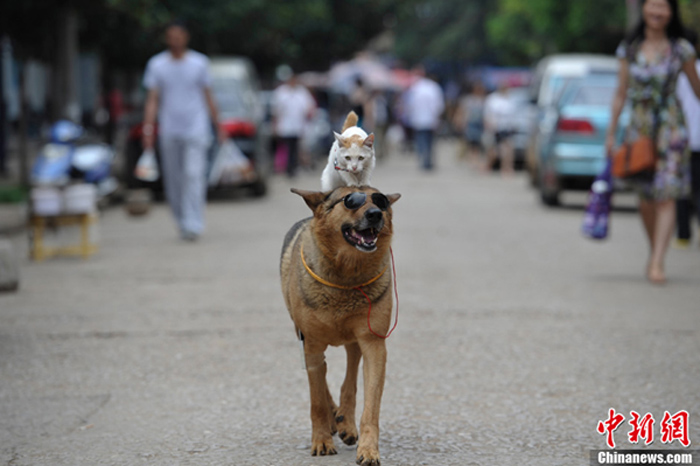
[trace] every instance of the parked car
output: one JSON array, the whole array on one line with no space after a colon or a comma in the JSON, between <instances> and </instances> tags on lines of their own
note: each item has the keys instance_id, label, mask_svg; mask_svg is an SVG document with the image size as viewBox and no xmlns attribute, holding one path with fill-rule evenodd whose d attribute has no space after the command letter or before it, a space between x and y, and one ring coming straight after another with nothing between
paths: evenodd
<instances>
[{"instance_id":1,"label":"parked car","mask_svg":"<svg viewBox=\"0 0 700 466\"><path fill-rule=\"evenodd\" d=\"M539 155L541 151L542 129L551 127L551 117L556 103L561 94L562 90L570 80L581 78L590 74L616 76L619 69L619 62L615 57L603 55L579 54L562 54L545 57L536 66L530 90L531 103L535 106L535 110L532 114L530 125L529 141L526 156L526 165L532 185L536 186L539 181Z\"/></svg>"},{"instance_id":2,"label":"parked car","mask_svg":"<svg viewBox=\"0 0 700 466\"><path fill-rule=\"evenodd\" d=\"M270 124L264 120L264 109L260 98L259 81L254 67L248 58L236 57L220 57L211 59L212 92L219 111L220 122L227 134L250 160L257 176L254 182L242 181L237 184L210 188L210 192L235 189L247 189L253 196L263 196L267 190L267 178L272 171L270 151L270 139L271 135ZM157 192L162 192L162 183L160 179L154 182L143 182L134 177L134 168L143 150L141 145L142 123L138 123L130 129L127 144L125 170L125 182L128 188L133 189L147 187ZM209 167L211 167L215 147L215 143L209 152ZM160 155L156 143L156 156L160 161Z\"/></svg>"},{"instance_id":3,"label":"parked car","mask_svg":"<svg viewBox=\"0 0 700 466\"><path fill-rule=\"evenodd\" d=\"M564 88L558 100L549 112L540 132L540 148L538 164L539 188L541 200L545 204L551 206L559 204L559 194L564 190L588 190L595 176L602 171L606 163L605 144L606 135L612 114L611 105L617 86L617 76L610 74L593 74L580 78L570 80ZM623 139L624 124L629 117L628 110L622 114L617 136L619 141Z\"/></svg>"}]
</instances>

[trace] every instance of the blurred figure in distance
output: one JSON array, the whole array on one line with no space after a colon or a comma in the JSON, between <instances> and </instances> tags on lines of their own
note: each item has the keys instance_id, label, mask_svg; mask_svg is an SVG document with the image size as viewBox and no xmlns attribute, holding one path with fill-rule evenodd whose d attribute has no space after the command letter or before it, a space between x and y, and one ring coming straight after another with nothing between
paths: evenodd
<instances>
[{"instance_id":1,"label":"blurred figure in distance","mask_svg":"<svg viewBox=\"0 0 700 466\"><path fill-rule=\"evenodd\" d=\"M467 84L465 91L460 98L458 104L454 119L454 125L456 130L462 137L462 141L464 146L461 155L466 154L469 161L474 162L480 162L482 153L482 138L484 130L484 111L485 101L487 93L485 88L481 81L476 81L472 84Z\"/></svg>"},{"instance_id":2,"label":"blurred figure in distance","mask_svg":"<svg viewBox=\"0 0 700 466\"><path fill-rule=\"evenodd\" d=\"M289 177L295 176L299 159L299 143L307 123L313 116L316 106L315 100L309 91L299 83L296 75L292 71L285 83L276 88L272 95L271 107L273 119L273 130L279 144L284 144L287 149L287 173Z\"/></svg>"},{"instance_id":3,"label":"blurred figure in distance","mask_svg":"<svg viewBox=\"0 0 700 466\"><path fill-rule=\"evenodd\" d=\"M438 127L443 112L445 108L444 95L440 86L432 79L426 77L425 70L421 64L412 70L417 79L409 90L405 103L409 123L413 131L416 150L419 156L422 169L429 171L434 168L433 159L433 144L435 131Z\"/></svg>"},{"instance_id":4,"label":"blurred figure in distance","mask_svg":"<svg viewBox=\"0 0 700 466\"><path fill-rule=\"evenodd\" d=\"M684 114L689 135L689 142L691 153L690 167L691 183L691 197L680 199L676 201L677 219L677 235L676 246L680 248L686 248L690 246L691 235L691 219L694 207L697 220L700 221L700 101L693 92L690 82L684 73L678 78L677 92ZM687 31L686 35L691 43L695 45L696 51L700 56L700 43L698 39L698 34L694 31ZM700 75L700 58L695 61L696 72Z\"/></svg>"},{"instance_id":5,"label":"blurred figure in distance","mask_svg":"<svg viewBox=\"0 0 700 466\"><path fill-rule=\"evenodd\" d=\"M148 92L145 106L142 141L144 149L153 149L155 140L155 123L157 114L159 125L158 132L163 182L167 199L177 223L182 240L194 241L201 235L205 227L204 214L206 199L206 188L205 175L207 150L211 142L211 124L215 126L220 143L226 139L225 133L219 124L217 108L212 96L208 57L187 47L191 36L183 22L173 22L166 28L165 35L167 50L156 55L148 61L144 78L144 85Z\"/></svg>"},{"instance_id":6,"label":"blurred figure in distance","mask_svg":"<svg viewBox=\"0 0 700 466\"><path fill-rule=\"evenodd\" d=\"M487 156L486 169L491 170L500 156L502 174L508 176L514 174L514 148L512 139L515 134L514 125L514 119L517 108L510 96L508 83L504 80L499 85L497 90L486 97L484 105L484 126L490 140L490 144L487 148Z\"/></svg>"}]
</instances>

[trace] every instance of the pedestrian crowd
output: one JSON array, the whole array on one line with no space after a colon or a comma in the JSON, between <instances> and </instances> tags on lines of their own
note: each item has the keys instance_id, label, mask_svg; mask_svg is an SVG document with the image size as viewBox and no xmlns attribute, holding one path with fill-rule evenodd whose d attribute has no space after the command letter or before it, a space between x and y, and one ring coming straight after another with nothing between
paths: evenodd
<instances>
[{"instance_id":1,"label":"pedestrian crowd","mask_svg":"<svg viewBox=\"0 0 700 466\"><path fill-rule=\"evenodd\" d=\"M688 248L691 244L693 212L700 219L700 64L697 51L697 37L682 26L677 0L643 0L641 22L616 50L620 65L617 93L612 104L612 120L607 132L606 151L610 156L614 153L619 116L627 105L631 108L631 120L626 129L627 143L643 136L651 138L655 143L657 160L653 176L628 180L639 195L642 222L651 247L646 277L653 283L665 282L664 260L675 229L676 239L673 243L677 248ZM294 177L300 166L315 166L303 143L309 127L321 108L325 107L332 131L340 117L352 109L358 117L358 125L376 137L375 151L379 160L397 143L416 154L419 168L426 171L435 170L434 143L437 136L449 133L457 135L461 142L461 157L483 171L489 171L499 164L503 176L512 176L515 166L515 137L519 108L511 93L511 82L502 78L490 93L482 79L476 79L464 86L460 95L452 87L442 85L419 64L411 72L410 86L398 93L372 87L361 75L356 76L342 108L335 115L328 98L305 86L291 69L278 77L280 83L271 95L270 108L276 169ZM154 127L157 117L159 125L158 138L166 196L183 240L194 240L203 232L206 189L204 181L206 147L211 143L212 124L220 141L227 138L219 126L217 106L212 96L207 57L188 48L189 34L183 24L174 23L166 31L167 50L153 57L146 68L144 84L148 92L144 115L143 146L149 148L155 145Z\"/></svg>"}]
</instances>

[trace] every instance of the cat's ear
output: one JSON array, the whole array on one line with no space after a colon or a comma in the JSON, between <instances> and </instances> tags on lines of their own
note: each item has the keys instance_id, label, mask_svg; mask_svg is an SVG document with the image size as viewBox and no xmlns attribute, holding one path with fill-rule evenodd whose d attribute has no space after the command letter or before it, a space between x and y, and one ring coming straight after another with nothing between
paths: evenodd
<instances>
[{"instance_id":1,"label":"cat's ear","mask_svg":"<svg viewBox=\"0 0 700 466\"><path fill-rule=\"evenodd\" d=\"M363 143L363 146L370 148L372 148L374 143L374 139L375 137L373 133L366 137Z\"/></svg>"},{"instance_id":2,"label":"cat's ear","mask_svg":"<svg viewBox=\"0 0 700 466\"><path fill-rule=\"evenodd\" d=\"M345 142L345 141L341 134L338 133L334 131L333 133L336 140L339 144L339 145L343 146Z\"/></svg>"}]
</instances>

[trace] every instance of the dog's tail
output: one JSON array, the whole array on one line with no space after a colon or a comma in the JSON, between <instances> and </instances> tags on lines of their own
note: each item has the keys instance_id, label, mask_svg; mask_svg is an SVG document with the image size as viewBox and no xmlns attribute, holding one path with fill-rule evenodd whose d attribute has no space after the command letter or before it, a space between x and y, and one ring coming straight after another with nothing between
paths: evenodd
<instances>
[{"instance_id":1,"label":"dog's tail","mask_svg":"<svg viewBox=\"0 0 700 466\"><path fill-rule=\"evenodd\" d=\"M351 111L347 116L343 126L342 131L343 132L349 128L357 125L359 119L357 114L353 111Z\"/></svg>"}]
</instances>

